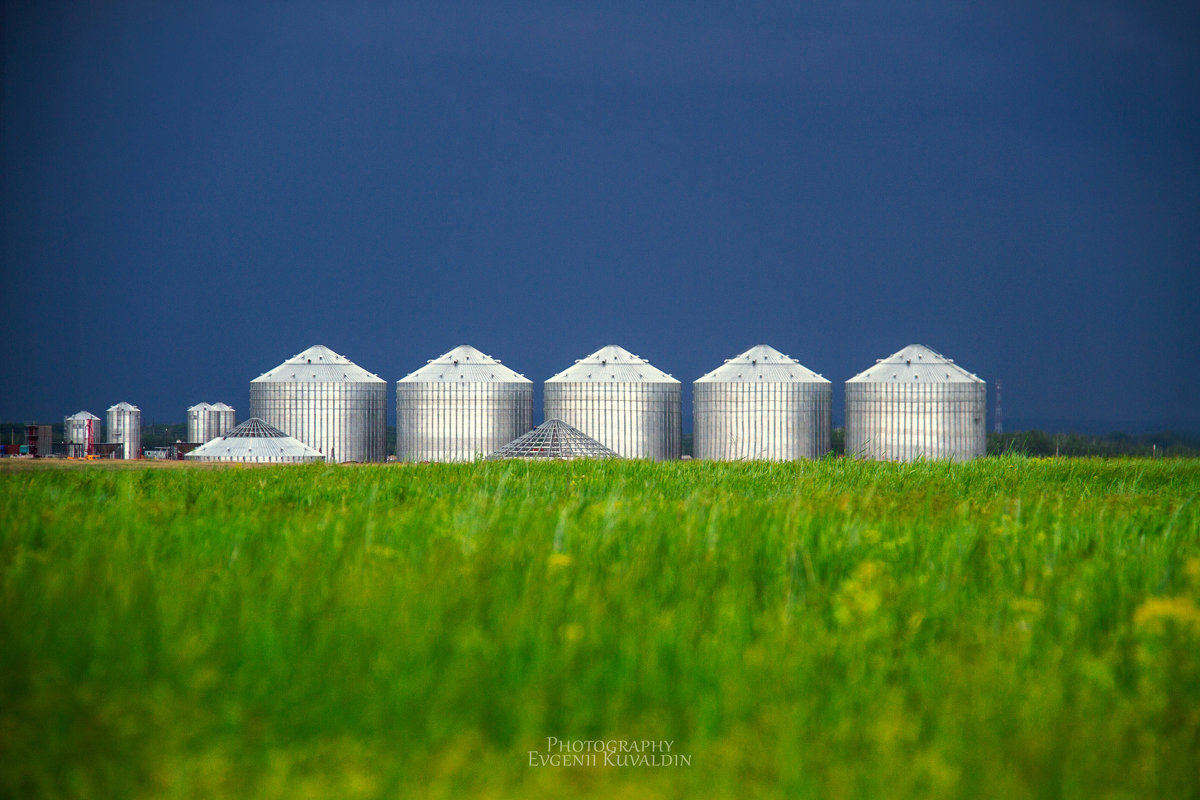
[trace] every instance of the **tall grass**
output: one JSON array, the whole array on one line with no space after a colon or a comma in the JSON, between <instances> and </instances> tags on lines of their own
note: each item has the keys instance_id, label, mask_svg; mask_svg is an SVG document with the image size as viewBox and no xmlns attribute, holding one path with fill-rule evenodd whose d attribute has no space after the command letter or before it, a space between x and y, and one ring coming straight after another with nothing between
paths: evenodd
<instances>
[{"instance_id":1,"label":"tall grass","mask_svg":"<svg viewBox=\"0 0 1200 800\"><path fill-rule=\"evenodd\" d=\"M1200 790L1200 462L1000 459L961 464L880 465L841 459L797 464L601 463L183 469L60 468L0 471L0 792L15 797L869 797L1189 797ZM528 751L544 751L547 738L670 740L693 764L673 768L530 767Z\"/></svg>"}]
</instances>

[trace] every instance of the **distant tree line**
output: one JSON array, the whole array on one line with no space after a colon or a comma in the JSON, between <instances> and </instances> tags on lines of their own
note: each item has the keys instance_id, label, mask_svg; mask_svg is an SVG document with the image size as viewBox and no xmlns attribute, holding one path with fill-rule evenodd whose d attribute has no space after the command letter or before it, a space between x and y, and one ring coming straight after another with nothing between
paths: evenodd
<instances>
[{"instance_id":1,"label":"distant tree line","mask_svg":"<svg viewBox=\"0 0 1200 800\"><path fill-rule=\"evenodd\" d=\"M1200 457L1200 436L1176 433L1171 431L1148 434L1111 433L1106 435L1088 435L1073 433L1061 433L1055 434L1034 430L1014 433L989 433L987 437L987 454L992 455L1016 453L1034 456L1139 456Z\"/></svg>"}]
</instances>

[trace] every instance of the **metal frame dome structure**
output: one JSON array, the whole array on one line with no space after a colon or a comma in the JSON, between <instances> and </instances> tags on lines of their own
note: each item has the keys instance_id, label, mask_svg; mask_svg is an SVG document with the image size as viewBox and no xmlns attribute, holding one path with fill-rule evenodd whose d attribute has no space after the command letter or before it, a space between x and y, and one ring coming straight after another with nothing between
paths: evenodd
<instances>
[{"instance_id":1,"label":"metal frame dome structure","mask_svg":"<svg viewBox=\"0 0 1200 800\"><path fill-rule=\"evenodd\" d=\"M919 458L961 460L984 456L986 449L986 382L925 345L912 344L846 381L846 453L874 460L911 461Z\"/></svg>"},{"instance_id":2,"label":"metal frame dome structure","mask_svg":"<svg viewBox=\"0 0 1200 800\"><path fill-rule=\"evenodd\" d=\"M183 455L186 460L204 462L278 463L305 463L326 461L321 453L259 419L252 417L223 435Z\"/></svg>"},{"instance_id":3,"label":"metal frame dome structure","mask_svg":"<svg viewBox=\"0 0 1200 800\"><path fill-rule=\"evenodd\" d=\"M399 380L396 386L396 454L398 460L446 462L469 461L492 452L533 428L533 384L528 379L472 346L460 345Z\"/></svg>"},{"instance_id":4,"label":"metal frame dome structure","mask_svg":"<svg viewBox=\"0 0 1200 800\"><path fill-rule=\"evenodd\" d=\"M324 346L312 346L250 382L250 416L261 420L322 453L328 461L339 462L383 461L385 457L387 386L385 381Z\"/></svg>"},{"instance_id":5,"label":"metal frame dome structure","mask_svg":"<svg viewBox=\"0 0 1200 800\"><path fill-rule=\"evenodd\" d=\"M832 383L769 345L756 345L698 379L693 383L694 433L694 454L696 458L715 460L760 460L783 461L818 458L829 452L832 426Z\"/></svg>"},{"instance_id":6,"label":"metal frame dome structure","mask_svg":"<svg viewBox=\"0 0 1200 800\"><path fill-rule=\"evenodd\" d=\"M667 460L680 458L682 447L681 383L643 359L616 345L608 345L548 379L544 385L544 412L547 419L560 419L600 442L623 457Z\"/></svg>"},{"instance_id":7,"label":"metal frame dome structure","mask_svg":"<svg viewBox=\"0 0 1200 800\"><path fill-rule=\"evenodd\" d=\"M136 459L141 453L141 413L139 408L127 402L121 402L107 408L107 442L112 443L118 443L122 445L118 457L124 459Z\"/></svg>"},{"instance_id":8,"label":"metal frame dome structure","mask_svg":"<svg viewBox=\"0 0 1200 800\"><path fill-rule=\"evenodd\" d=\"M528 459L570 460L581 458L621 458L617 453L575 428L559 419L550 419L531 431L519 437L488 456L487 460Z\"/></svg>"}]
</instances>

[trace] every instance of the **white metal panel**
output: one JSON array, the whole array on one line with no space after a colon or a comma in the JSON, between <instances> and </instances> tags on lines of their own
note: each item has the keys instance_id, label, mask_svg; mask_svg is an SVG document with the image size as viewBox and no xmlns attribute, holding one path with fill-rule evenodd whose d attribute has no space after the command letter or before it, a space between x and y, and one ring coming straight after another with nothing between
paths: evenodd
<instances>
[{"instance_id":1,"label":"white metal panel","mask_svg":"<svg viewBox=\"0 0 1200 800\"><path fill-rule=\"evenodd\" d=\"M831 432L832 386L829 382L762 381L752 382L731 381L694 383L694 454L696 458L718 460L759 460L782 461L819 458L829 452Z\"/></svg>"}]
</instances>

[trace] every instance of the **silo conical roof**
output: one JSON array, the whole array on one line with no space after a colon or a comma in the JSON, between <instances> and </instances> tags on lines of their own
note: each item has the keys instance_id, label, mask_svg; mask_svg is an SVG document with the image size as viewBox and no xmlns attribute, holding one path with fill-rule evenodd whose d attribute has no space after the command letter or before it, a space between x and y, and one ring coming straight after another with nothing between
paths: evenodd
<instances>
[{"instance_id":1,"label":"silo conical roof","mask_svg":"<svg viewBox=\"0 0 1200 800\"><path fill-rule=\"evenodd\" d=\"M768 345L756 345L699 378L694 383L721 383L782 382L805 382L829 384L828 380L808 369L795 360Z\"/></svg>"},{"instance_id":2,"label":"silo conical roof","mask_svg":"<svg viewBox=\"0 0 1200 800\"><path fill-rule=\"evenodd\" d=\"M218 402L208 407L212 410L217 411L234 411L235 409L223 402Z\"/></svg>"},{"instance_id":3,"label":"silo conical roof","mask_svg":"<svg viewBox=\"0 0 1200 800\"><path fill-rule=\"evenodd\" d=\"M261 382L332 383L347 382L386 383L383 379L359 366L344 356L338 354L325 346L315 345L294 356L275 368L252 380L251 383Z\"/></svg>"},{"instance_id":4,"label":"silo conical roof","mask_svg":"<svg viewBox=\"0 0 1200 800\"><path fill-rule=\"evenodd\" d=\"M81 420L92 420L99 421L100 418L86 411L81 411L66 418L68 420L80 421Z\"/></svg>"},{"instance_id":5,"label":"silo conical roof","mask_svg":"<svg viewBox=\"0 0 1200 800\"><path fill-rule=\"evenodd\" d=\"M428 361L426 365L400 379L400 383L412 382L429 383L437 382L480 383L496 382L531 383L527 378L504 365L498 360L469 345L461 345L434 359Z\"/></svg>"},{"instance_id":6,"label":"silo conical roof","mask_svg":"<svg viewBox=\"0 0 1200 800\"><path fill-rule=\"evenodd\" d=\"M558 419L550 419L531 431L519 437L488 456L487 460L498 460L514 458L529 459L620 458L619 454L576 428Z\"/></svg>"},{"instance_id":7,"label":"silo conical roof","mask_svg":"<svg viewBox=\"0 0 1200 800\"><path fill-rule=\"evenodd\" d=\"M578 382L585 383L622 382L667 383L678 384L678 380L658 369L645 360L616 345L608 345L580 360L573 365L551 377L545 382Z\"/></svg>"},{"instance_id":8,"label":"silo conical roof","mask_svg":"<svg viewBox=\"0 0 1200 800\"><path fill-rule=\"evenodd\" d=\"M938 383L984 383L984 381L931 348L918 344L912 344L890 356L880 360L873 366L849 379L846 383L902 383L909 382Z\"/></svg>"},{"instance_id":9,"label":"silo conical roof","mask_svg":"<svg viewBox=\"0 0 1200 800\"><path fill-rule=\"evenodd\" d=\"M185 454L185 458L196 460L324 460L324 456L317 450L308 446L258 418L250 418L221 436Z\"/></svg>"},{"instance_id":10,"label":"silo conical roof","mask_svg":"<svg viewBox=\"0 0 1200 800\"><path fill-rule=\"evenodd\" d=\"M107 411L140 411L139 408L127 402L120 402L108 408Z\"/></svg>"},{"instance_id":11,"label":"silo conical roof","mask_svg":"<svg viewBox=\"0 0 1200 800\"><path fill-rule=\"evenodd\" d=\"M197 411L204 411L212 408L212 405L206 402L202 402L196 404L192 406L187 409L188 412Z\"/></svg>"}]
</instances>

